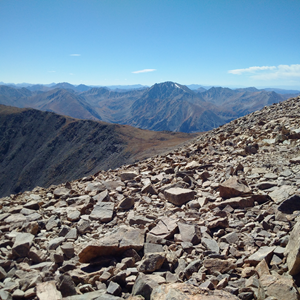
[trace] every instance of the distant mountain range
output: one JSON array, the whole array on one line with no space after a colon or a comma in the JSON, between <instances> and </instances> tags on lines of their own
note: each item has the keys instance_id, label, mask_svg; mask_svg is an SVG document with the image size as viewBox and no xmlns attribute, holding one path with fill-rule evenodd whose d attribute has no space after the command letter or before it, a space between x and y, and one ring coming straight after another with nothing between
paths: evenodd
<instances>
[{"instance_id":1,"label":"distant mountain range","mask_svg":"<svg viewBox=\"0 0 300 300\"><path fill-rule=\"evenodd\" d=\"M36 186L48 187L53 184L69 181L93 174L101 170L105 170L127 164L168 151L176 146L196 136L184 133L157 132L138 129L130 126L111 124L98 121L74 119L49 112L44 112L39 110L13 107L0 105L0 198L9 194L31 190ZM62 93L67 92L63 89Z\"/></svg>"},{"instance_id":2,"label":"distant mountain range","mask_svg":"<svg viewBox=\"0 0 300 300\"><path fill-rule=\"evenodd\" d=\"M148 87L137 85L133 87L115 86L114 90L104 87L91 87L84 85L75 86L68 83L61 83L50 86L40 85L34 85L18 88L10 86L0 85L0 104L15 106L20 108L29 107L52 112L80 119L100 120L106 122L131 125L139 128L160 131L200 132L209 130L268 105L279 102L300 94L300 91L293 91L277 90L277 92L269 90L259 90L253 87L249 88L232 89L219 87L212 87L208 89L197 85L192 85L194 91L183 85L172 82L164 82Z\"/></svg>"}]
</instances>

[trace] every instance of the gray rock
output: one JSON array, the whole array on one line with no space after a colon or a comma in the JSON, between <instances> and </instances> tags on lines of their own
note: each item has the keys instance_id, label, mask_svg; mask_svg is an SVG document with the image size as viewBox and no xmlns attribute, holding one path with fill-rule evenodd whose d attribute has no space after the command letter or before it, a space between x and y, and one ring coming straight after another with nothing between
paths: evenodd
<instances>
[{"instance_id":1,"label":"gray rock","mask_svg":"<svg viewBox=\"0 0 300 300\"><path fill-rule=\"evenodd\" d=\"M163 246L158 244L150 243L144 243L144 254L152 253L163 252L164 252Z\"/></svg>"},{"instance_id":2,"label":"gray rock","mask_svg":"<svg viewBox=\"0 0 300 300\"><path fill-rule=\"evenodd\" d=\"M265 259L267 263L269 263L272 257L274 251L276 247L274 246L270 247L266 246L264 246L260 248L254 253L249 257L246 260L246 262L251 264L252 265L256 265L264 259Z\"/></svg>"},{"instance_id":3,"label":"gray rock","mask_svg":"<svg viewBox=\"0 0 300 300\"><path fill-rule=\"evenodd\" d=\"M176 231L178 227L177 223L177 219L174 219L166 217L162 217L160 221L158 223L149 233L163 239L167 239L173 236Z\"/></svg>"},{"instance_id":4,"label":"gray rock","mask_svg":"<svg viewBox=\"0 0 300 300\"><path fill-rule=\"evenodd\" d=\"M220 248L219 250L219 246L218 244L215 240L203 237L201 240L202 244L206 247L206 249L215 253L219 254Z\"/></svg>"},{"instance_id":5,"label":"gray rock","mask_svg":"<svg viewBox=\"0 0 300 300\"><path fill-rule=\"evenodd\" d=\"M277 186L277 183L275 182L260 182L256 184L256 186L258 189L263 190L268 189L272 187Z\"/></svg>"},{"instance_id":6,"label":"gray rock","mask_svg":"<svg viewBox=\"0 0 300 300\"><path fill-rule=\"evenodd\" d=\"M202 265L202 261L200 260L195 260L193 261L187 265L183 272L186 278L189 279L192 275L193 273L198 272L198 271Z\"/></svg>"},{"instance_id":7,"label":"gray rock","mask_svg":"<svg viewBox=\"0 0 300 300\"><path fill-rule=\"evenodd\" d=\"M92 220L97 220L101 222L108 222L112 220L114 211L114 204L110 202L101 202L96 205L95 206L89 217Z\"/></svg>"},{"instance_id":8,"label":"gray rock","mask_svg":"<svg viewBox=\"0 0 300 300\"><path fill-rule=\"evenodd\" d=\"M239 237L237 233L233 231L233 232L227 234L220 238L220 241L225 242L227 242L229 244L236 244L238 242L239 238Z\"/></svg>"},{"instance_id":9,"label":"gray rock","mask_svg":"<svg viewBox=\"0 0 300 300\"><path fill-rule=\"evenodd\" d=\"M195 245L199 243L201 240L201 232L199 228L195 225L178 222L178 226L181 237L181 240L185 242L190 242Z\"/></svg>"},{"instance_id":10,"label":"gray rock","mask_svg":"<svg viewBox=\"0 0 300 300\"><path fill-rule=\"evenodd\" d=\"M126 198L120 201L118 205L118 209L121 210L126 210L131 209L134 205L135 202L134 198L130 197L126 197Z\"/></svg>"},{"instance_id":11,"label":"gray rock","mask_svg":"<svg viewBox=\"0 0 300 300\"><path fill-rule=\"evenodd\" d=\"M69 296L76 295L77 294L76 290L75 285L72 279L69 275L62 275L59 277L58 286L57 284L58 289L62 294L63 297L67 297Z\"/></svg>"},{"instance_id":12,"label":"gray rock","mask_svg":"<svg viewBox=\"0 0 300 300\"><path fill-rule=\"evenodd\" d=\"M163 253L149 253L145 255L145 258L143 258L140 264L137 269L138 269L139 272L147 273L151 273L157 270L161 267L165 260L165 254Z\"/></svg>"},{"instance_id":13,"label":"gray rock","mask_svg":"<svg viewBox=\"0 0 300 300\"><path fill-rule=\"evenodd\" d=\"M122 181L124 181L133 180L137 175L138 177L138 173L134 171L125 171L127 172L122 172L120 176Z\"/></svg>"},{"instance_id":14,"label":"gray rock","mask_svg":"<svg viewBox=\"0 0 300 300\"><path fill-rule=\"evenodd\" d=\"M284 185L280 187L275 189L274 191L269 194L269 195L275 203L279 204L280 203L291 196L296 191L295 187L287 185Z\"/></svg>"},{"instance_id":15,"label":"gray rock","mask_svg":"<svg viewBox=\"0 0 300 300\"><path fill-rule=\"evenodd\" d=\"M123 254L126 250L133 249L138 251L142 249L144 244L144 232L143 230L131 228L121 228L116 232L112 234L106 236L98 240L92 241L79 252L79 261L83 263L88 262L92 259L99 256L112 255Z\"/></svg>"},{"instance_id":16,"label":"gray rock","mask_svg":"<svg viewBox=\"0 0 300 300\"><path fill-rule=\"evenodd\" d=\"M300 238L299 240L300 232L300 222L298 221L295 225L290 235L288 244L287 245L285 250L285 254L287 258L287 264L290 276L291 275L297 275L300 271Z\"/></svg>"},{"instance_id":17,"label":"gray rock","mask_svg":"<svg viewBox=\"0 0 300 300\"><path fill-rule=\"evenodd\" d=\"M55 238L49 241L48 246L48 250L54 250L65 241L65 237L57 237L59 238Z\"/></svg>"},{"instance_id":18,"label":"gray rock","mask_svg":"<svg viewBox=\"0 0 300 300\"><path fill-rule=\"evenodd\" d=\"M32 244L35 236L29 233L20 233L18 234L17 235L14 244L12 248L12 253L17 256L20 257L26 257Z\"/></svg>"},{"instance_id":19,"label":"gray rock","mask_svg":"<svg viewBox=\"0 0 300 300\"><path fill-rule=\"evenodd\" d=\"M108 286L107 291L107 293L115 296L120 296L122 293L122 289L120 285L118 283L111 281Z\"/></svg>"},{"instance_id":20,"label":"gray rock","mask_svg":"<svg viewBox=\"0 0 300 300\"><path fill-rule=\"evenodd\" d=\"M153 289L159 286L159 284L148 276L143 274L144 273L140 273L136 280L132 289L132 296L139 295L143 296L145 300L150 300L150 299Z\"/></svg>"},{"instance_id":21,"label":"gray rock","mask_svg":"<svg viewBox=\"0 0 300 300\"><path fill-rule=\"evenodd\" d=\"M90 183L86 186L85 191L88 192L96 191L97 192L101 192L105 190L106 188L104 184L100 182L94 182Z\"/></svg>"}]
</instances>

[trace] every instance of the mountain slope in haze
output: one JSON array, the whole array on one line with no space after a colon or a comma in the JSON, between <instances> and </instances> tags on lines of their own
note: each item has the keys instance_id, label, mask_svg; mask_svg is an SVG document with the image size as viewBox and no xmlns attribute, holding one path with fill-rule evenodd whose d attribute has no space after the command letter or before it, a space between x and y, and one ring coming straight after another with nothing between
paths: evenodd
<instances>
[{"instance_id":1,"label":"mountain slope in haze","mask_svg":"<svg viewBox=\"0 0 300 300\"><path fill-rule=\"evenodd\" d=\"M17 89L10 87L0 86L0 104L11 105L19 107L30 107L83 119L100 120L112 123L125 124L141 128L162 131L200 132L209 130L271 104L281 102L294 95L286 94L279 94L273 91L259 90L253 87L247 88L233 89L218 87L213 87L208 90L202 89L192 90L185 86L172 82L158 83L149 88L136 89L125 91L111 90L104 87L88 89L85 85L75 87L67 83L63 83L52 86L51 90L43 91L39 90Z\"/></svg>"},{"instance_id":2,"label":"mountain slope in haze","mask_svg":"<svg viewBox=\"0 0 300 300\"><path fill-rule=\"evenodd\" d=\"M215 106L203 100L196 94L186 87L172 82L166 82L161 84L156 84L149 89L145 91L141 98L134 102L131 107L130 117L124 121L127 124L145 129L179 131L183 132L204 131L209 130L226 122L217 116L213 111Z\"/></svg>"},{"instance_id":3,"label":"mountain slope in haze","mask_svg":"<svg viewBox=\"0 0 300 300\"><path fill-rule=\"evenodd\" d=\"M142 159L169 149L195 136L179 133L152 132L121 125L117 125L89 120L79 120L48 112L44 112L33 109L23 109L0 105L0 197L41 186L45 187L96 173L100 170L105 170L118 167L124 164L133 162L137 159Z\"/></svg>"},{"instance_id":4,"label":"mountain slope in haze","mask_svg":"<svg viewBox=\"0 0 300 300\"><path fill-rule=\"evenodd\" d=\"M51 111L63 115L67 115L74 118L86 119L97 120L102 120L101 116L95 111L93 107L88 104L83 97L68 90L62 89L56 89L48 91L42 94L38 94L30 98L30 100L26 106L27 106L45 111Z\"/></svg>"}]
</instances>

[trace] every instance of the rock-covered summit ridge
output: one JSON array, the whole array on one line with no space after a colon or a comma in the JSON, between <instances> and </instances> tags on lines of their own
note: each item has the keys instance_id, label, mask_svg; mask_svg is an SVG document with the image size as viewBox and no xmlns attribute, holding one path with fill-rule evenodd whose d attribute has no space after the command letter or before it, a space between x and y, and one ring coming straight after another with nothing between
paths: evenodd
<instances>
[{"instance_id":1,"label":"rock-covered summit ridge","mask_svg":"<svg viewBox=\"0 0 300 300\"><path fill-rule=\"evenodd\" d=\"M300 215L300 120L300 96L271 106L238 119L200 136L189 145L165 154L114 170L98 172L94 175L46 189L37 187L33 190L0 199L0 298L5 299L144 299L279 299L300 299L297 276L300 272Z\"/></svg>"}]
</instances>

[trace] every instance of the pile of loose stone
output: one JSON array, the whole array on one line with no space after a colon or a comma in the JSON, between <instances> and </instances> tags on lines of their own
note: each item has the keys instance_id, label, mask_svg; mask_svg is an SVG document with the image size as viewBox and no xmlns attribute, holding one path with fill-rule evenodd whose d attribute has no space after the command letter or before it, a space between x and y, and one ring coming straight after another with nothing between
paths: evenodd
<instances>
[{"instance_id":1,"label":"pile of loose stone","mask_svg":"<svg viewBox=\"0 0 300 300\"><path fill-rule=\"evenodd\" d=\"M202 135L188 145L172 152L114 170L100 172L92 176L45 189L38 187L31 191L0 199L0 299L69 299L77 300L150 299L154 300L175 299L300 299L298 276L300 270L300 187L300 97L267 107Z\"/></svg>"}]
</instances>

